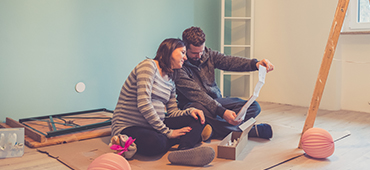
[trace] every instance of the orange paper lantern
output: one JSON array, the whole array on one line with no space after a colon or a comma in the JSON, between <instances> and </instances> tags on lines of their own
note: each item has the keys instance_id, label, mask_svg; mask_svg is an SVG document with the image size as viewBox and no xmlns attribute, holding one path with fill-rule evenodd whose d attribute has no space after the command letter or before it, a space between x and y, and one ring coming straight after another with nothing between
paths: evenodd
<instances>
[{"instance_id":1,"label":"orange paper lantern","mask_svg":"<svg viewBox=\"0 0 370 170\"><path fill-rule=\"evenodd\" d=\"M131 170L131 168L128 161L122 156L114 153L107 153L98 157L89 165L88 170Z\"/></svg>"},{"instance_id":2,"label":"orange paper lantern","mask_svg":"<svg viewBox=\"0 0 370 170\"><path fill-rule=\"evenodd\" d=\"M306 154L314 158L326 158L332 155L334 151L334 142L332 137L329 132L323 129L319 128L309 128L302 136L301 143L302 141L302 147Z\"/></svg>"}]
</instances>

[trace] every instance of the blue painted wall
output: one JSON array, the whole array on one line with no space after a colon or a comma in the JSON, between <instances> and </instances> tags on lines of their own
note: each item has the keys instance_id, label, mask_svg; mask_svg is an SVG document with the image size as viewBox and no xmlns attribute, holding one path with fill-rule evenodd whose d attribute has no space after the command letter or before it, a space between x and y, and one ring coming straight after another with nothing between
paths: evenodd
<instances>
[{"instance_id":1,"label":"blue painted wall","mask_svg":"<svg viewBox=\"0 0 370 170\"><path fill-rule=\"evenodd\" d=\"M195 5L194 12L194 25L202 28L206 35L206 46L211 48L214 50L220 50L220 43L221 36L220 38L221 30L220 26L221 24L221 0L197 0L199 1L194 1L194 7ZM219 83L219 70L216 69L216 83L220 84Z\"/></svg>"},{"instance_id":2,"label":"blue painted wall","mask_svg":"<svg viewBox=\"0 0 370 170\"><path fill-rule=\"evenodd\" d=\"M142 0L112 0L108 1L98 0L0 0L0 121L4 121L6 117L15 119L101 108L114 109L122 85L131 70L141 61L147 57L153 58L158 46L163 39L171 37L181 38L181 34L184 29L193 25L202 27L207 35L207 46L215 49L219 49L220 0L204 0L200 1L190 0L158 0L154 1ZM81 93L77 93L74 88L78 82L85 82L86 90Z\"/></svg>"}]
</instances>

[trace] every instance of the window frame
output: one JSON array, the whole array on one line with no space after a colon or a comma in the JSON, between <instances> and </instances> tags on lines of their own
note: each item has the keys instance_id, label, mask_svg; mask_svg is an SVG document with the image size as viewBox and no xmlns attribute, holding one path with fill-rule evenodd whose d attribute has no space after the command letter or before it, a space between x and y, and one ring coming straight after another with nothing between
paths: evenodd
<instances>
[{"instance_id":1,"label":"window frame","mask_svg":"<svg viewBox=\"0 0 370 170\"><path fill-rule=\"evenodd\" d=\"M348 13L347 11L347 16L349 20L349 28L347 29L354 31L370 31L370 22L358 22L359 18L359 7L358 9L359 4L359 0L350 0L349 9Z\"/></svg>"}]
</instances>

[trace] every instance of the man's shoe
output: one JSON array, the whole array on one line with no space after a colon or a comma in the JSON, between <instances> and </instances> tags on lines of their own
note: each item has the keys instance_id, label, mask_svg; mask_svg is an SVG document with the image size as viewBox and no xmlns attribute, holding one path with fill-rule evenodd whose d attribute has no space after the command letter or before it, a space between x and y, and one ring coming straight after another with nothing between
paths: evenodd
<instances>
[{"instance_id":1,"label":"man's shoe","mask_svg":"<svg viewBox=\"0 0 370 170\"><path fill-rule=\"evenodd\" d=\"M250 137L257 137L261 138L268 139L272 138L273 134L271 126L268 124L263 123L255 125L251 128L251 129L248 135Z\"/></svg>"},{"instance_id":2,"label":"man's shoe","mask_svg":"<svg viewBox=\"0 0 370 170\"><path fill-rule=\"evenodd\" d=\"M168 160L173 164L183 165L198 166L204 166L212 162L215 156L215 152L213 148L208 146L202 146L198 147L185 150L179 150L171 152L168 156Z\"/></svg>"}]
</instances>

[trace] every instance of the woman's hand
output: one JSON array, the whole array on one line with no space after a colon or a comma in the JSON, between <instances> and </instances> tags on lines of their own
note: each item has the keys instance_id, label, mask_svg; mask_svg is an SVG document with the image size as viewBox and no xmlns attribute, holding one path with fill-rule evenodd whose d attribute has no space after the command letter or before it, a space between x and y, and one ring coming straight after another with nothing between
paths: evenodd
<instances>
[{"instance_id":1,"label":"woman's hand","mask_svg":"<svg viewBox=\"0 0 370 170\"><path fill-rule=\"evenodd\" d=\"M184 127L180 129L173 130L171 136L168 138L177 138L186 134L186 133L191 131L192 130L191 127Z\"/></svg>"},{"instance_id":2,"label":"woman's hand","mask_svg":"<svg viewBox=\"0 0 370 170\"><path fill-rule=\"evenodd\" d=\"M204 124L205 123L205 119L203 111L198 109L194 109L191 113L192 118L193 117L197 120L198 120L198 116L199 116L201 124Z\"/></svg>"}]
</instances>

